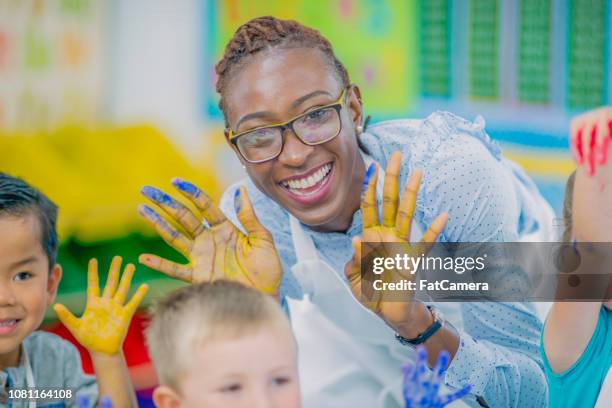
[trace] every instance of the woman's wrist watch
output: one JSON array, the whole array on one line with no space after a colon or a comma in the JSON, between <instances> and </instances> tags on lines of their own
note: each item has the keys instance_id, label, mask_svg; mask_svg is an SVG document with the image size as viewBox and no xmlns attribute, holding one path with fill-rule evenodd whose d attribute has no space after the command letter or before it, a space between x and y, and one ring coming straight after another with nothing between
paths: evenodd
<instances>
[{"instance_id":1,"label":"woman's wrist watch","mask_svg":"<svg viewBox=\"0 0 612 408\"><path fill-rule=\"evenodd\" d=\"M444 320L442 315L440 311L433 306L427 305L426 307L432 315L433 319L433 323L424 331L415 338L408 339L397 333L395 335L396 339L403 345L409 345L413 346L417 345L422 344L426 341L441 328L444 324Z\"/></svg>"}]
</instances>

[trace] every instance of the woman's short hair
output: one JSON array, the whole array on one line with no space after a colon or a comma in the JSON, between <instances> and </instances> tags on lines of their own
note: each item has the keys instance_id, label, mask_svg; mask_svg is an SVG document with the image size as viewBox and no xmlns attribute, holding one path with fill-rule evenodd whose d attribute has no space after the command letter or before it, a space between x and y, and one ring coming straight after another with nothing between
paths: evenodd
<instances>
[{"instance_id":1,"label":"woman's short hair","mask_svg":"<svg viewBox=\"0 0 612 408\"><path fill-rule=\"evenodd\" d=\"M333 69L343 87L347 87L350 83L348 72L344 66L338 59L334 53L331 43L316 30L305 26L295 20L282 20L268 15L250 20L238 28L226 46L222 59L216 64L215 69L218 76L216 89L220 96L219 107L223 112L227 123L227 116L224 95L231 76L248 57L263 51L279 48L312 48L320 50Z\"/></svg>"}]
</instances>

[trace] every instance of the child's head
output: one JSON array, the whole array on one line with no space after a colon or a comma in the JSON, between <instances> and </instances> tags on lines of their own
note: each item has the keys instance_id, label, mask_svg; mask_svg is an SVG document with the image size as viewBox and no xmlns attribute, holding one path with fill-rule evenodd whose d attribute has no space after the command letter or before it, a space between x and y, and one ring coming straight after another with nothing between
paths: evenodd
<instances>
[{"instance_id":1,"label":"child's head","mask_svg":"<svg viewBox=\"0 0 612 408\"><path fill-rule=\"evenodd\" d=\"M55 263L58 243L56 229L57 207L42 193L20 179L0 173L0 359L0 365L16 364L20 345L24 338L37 329L43 320L46 307L53 302L61 275L61 268Z\"/></svg>"},{"instance_id":2,"label":"child's head","mask_svg":"<svg viewBox=\"0 0 612 408\"><path fill-rule=\"evenodd\" d=\"M277 303L268 296L237 283L226 281L218 281L213 283L203 283L179 289L158 303L154 309L152 319L146 334L149 351L157 372L160 384L154 393L154 401L158 407L283 407L300 407L296 345L288 320Z\"/></svg>"}]
</instances>

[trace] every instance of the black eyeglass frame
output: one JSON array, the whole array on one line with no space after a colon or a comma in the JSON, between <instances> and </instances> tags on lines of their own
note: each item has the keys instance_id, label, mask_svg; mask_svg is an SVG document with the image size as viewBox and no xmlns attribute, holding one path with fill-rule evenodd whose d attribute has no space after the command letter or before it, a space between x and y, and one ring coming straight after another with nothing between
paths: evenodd
<instances>
[{"instance_id":1,"label":"black eyeglass frame","mask_svg":"<svg viewBox=\"0 0 612 408\"><path fill-rule=\"evenodd\" d=\"M234 135L231 128L228 129L228 139L236 148L245 161L255 164L273 160L281 154L284 147L284 140L285 130L291 130L296 137L303 143L310 146L313 146L325 143L333 139L338 136L342 129L342 119L340 113L341 109L346 103L345 98L348 93L349 86L344 88L342 92L336 101L330 104L315 108L301 114L285 122L277 124L258 127L244 131ZM293 125L296 121L312 113L329 108L334 108L338 117L339 123L338 131L332 136L324 140L312 143L306 141L294 130ZM247 134L263 129L276 129L276 127L280 129L281 138L283 138L281 146L278 152L272 157L255 161L248 159L242 151L237 143L238 138Z\"/></svg>"}]
</instances>

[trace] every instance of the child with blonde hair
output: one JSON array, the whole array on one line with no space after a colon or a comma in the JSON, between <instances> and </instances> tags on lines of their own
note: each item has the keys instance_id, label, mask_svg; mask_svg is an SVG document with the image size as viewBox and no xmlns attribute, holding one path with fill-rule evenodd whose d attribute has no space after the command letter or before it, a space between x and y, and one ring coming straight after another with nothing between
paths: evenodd
<instances>
[{"instance_id":1,"label":"child with blonde hair","mask_svg":"<svg viewBox=\"0 0 612 408\"><path fill-rule=\"evenodd\" d=\"M239 283L227 281L218 281L211 283L201 283L181 288L159 302L153 309L151 323L146 332L147 345L161 384L154 390L153 397L156 407L217 407L230 408L237 407L296 408L300 407L296 343L288 320L276 301L271 297Z\"/></svg>"}]
</instances>

